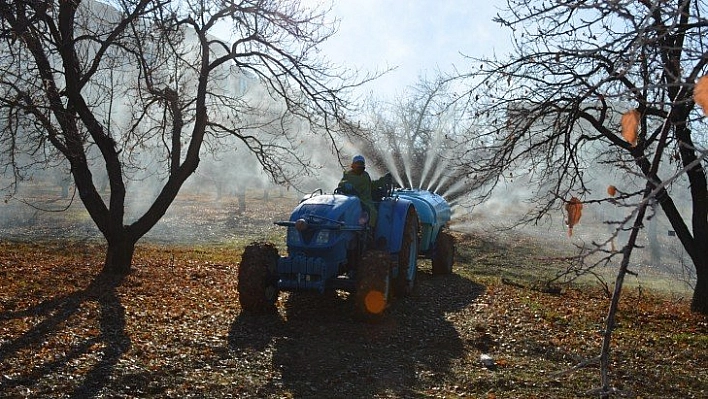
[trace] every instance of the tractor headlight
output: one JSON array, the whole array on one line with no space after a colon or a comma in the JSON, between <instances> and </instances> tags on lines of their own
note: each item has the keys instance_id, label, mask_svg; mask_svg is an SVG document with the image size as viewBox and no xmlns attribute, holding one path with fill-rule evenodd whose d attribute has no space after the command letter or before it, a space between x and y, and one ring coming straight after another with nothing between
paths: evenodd
<instances>
[{"instance_id":1,"label":"tractor headlight","mask_svg":"<svg viewBox=\"0 0 708 399\"><path fill-rule=\"evenodd\" d=\"M308 223L306 220L301 218L296 221L294 226L296 230L301 232L306 230L309 228L309 224Z\"/></svg>"},{"instance_id":2,"label":"tractor headlight","mask_svg":"<svg viewBox=\"0 0 708 399\"><path fill-rule=\"evenodd\" d=\"M330 239L330 235L331 231L329 230L322 230L318 232L315 242L318 245L323 245L328 243Z\"/></svg>"},{"instance_id":3,"label":"tractor headlight","mask_svg":"<svg viewBox=\"0 0 708 399\"><path fill-rule=\"evenodd\" d=\"M289 244L294 245L298 245L302 244L302 243L299 231L292 227L289 227L288 229L287 236L288 234L287 240Z\"/></svg>"}]
</instances>

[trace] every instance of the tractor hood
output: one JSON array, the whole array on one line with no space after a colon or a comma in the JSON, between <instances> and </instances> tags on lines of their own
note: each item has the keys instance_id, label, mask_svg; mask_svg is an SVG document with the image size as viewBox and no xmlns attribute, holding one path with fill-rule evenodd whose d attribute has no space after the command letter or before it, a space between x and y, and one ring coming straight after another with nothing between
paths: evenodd
<instances>
[{"instance_id":1,"label":"tractor hood","mask_svg":"<svg viewBox=\"0 0 708 399\"><path fill-rule=\"evenodd\" d=\"M338 194L325 194L321 195L316 195L305 199L293 210L288 223L277 223L283 225L293 225L298 220L303 219L312 227L316 226L324 228L341 229L361 229L363 223L359 223L362 216L362 207L361 202L358 197Z\"/></svg>"}]
</instances>

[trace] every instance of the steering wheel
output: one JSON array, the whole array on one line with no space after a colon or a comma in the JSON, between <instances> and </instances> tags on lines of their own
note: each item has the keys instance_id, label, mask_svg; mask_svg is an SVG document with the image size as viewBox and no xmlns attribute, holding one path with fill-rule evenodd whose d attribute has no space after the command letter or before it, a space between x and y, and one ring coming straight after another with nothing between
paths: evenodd
<instances>
[{"instance_id":1,"label":"steering wheel","mask_svg":"<svg viewBox=\"0 0 708 399\"><path fill-rule=\"evenodd\" d=\"M351 183L346 183L342 186L340 186L336 188L334 192L337 194L351 195L355 195L358 196L359 194L356 189L355 189Z\"/></svg>"}]
</instances>

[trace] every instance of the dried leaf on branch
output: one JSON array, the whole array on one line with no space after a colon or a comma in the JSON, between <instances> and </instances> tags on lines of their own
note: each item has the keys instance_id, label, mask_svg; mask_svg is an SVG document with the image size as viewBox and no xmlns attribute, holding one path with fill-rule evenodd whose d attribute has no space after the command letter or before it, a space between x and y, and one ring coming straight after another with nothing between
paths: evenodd
<instances>
[{"instance_id":1,"label":"dried leaf on branch","mask_svg":"<svg viewBox=\"0 0 708 399\"><path fill-rule=\"evenodd\" d=\"M583 205L581 201L576 197L573 196L568 202L565 207L567 214L567 219L566 223L568 227L568 237L572 236L573 232L573 226L577 224L581 218Z\"/></svg>"},{"instance_id":2,"label":"dried leaf on branch","mask_svg":"<svg viewBox=\"0 0 708 399\"><path fill-rule=\"evenodd\" d=\"M697 82L694 89L694 100L702 109L704 113L708 112L708 75L707 75L700 78Z\"/></svg>"},{"instance_id":3,"label":"dried leaf on branch","mask_svg":"<svg viewBox=\"0 0 708 399\"><path fill-rule=\"evenodd\" d=\"M622 137L633 147L635 147L637 143L637 136L638 128L640 117L639 111L633 109L624 113L621 119Z\"/></svg>"}]
</instances>

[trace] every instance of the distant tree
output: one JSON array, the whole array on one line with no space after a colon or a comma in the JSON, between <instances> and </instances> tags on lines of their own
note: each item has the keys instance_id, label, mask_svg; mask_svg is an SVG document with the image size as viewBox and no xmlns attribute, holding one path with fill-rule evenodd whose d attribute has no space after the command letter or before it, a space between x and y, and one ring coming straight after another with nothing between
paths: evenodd
<instances>
[{"instance_id":1,"label":"distant tree","mask_svg":"<svg viewBox=\"0 0 708 399\"><path fill-rule=\"evenodd\" d=\"M505 173L522 170L539 183L534 199L538 207L528 220L537 220L575 194L588 203L608 204L613 201L626 206L642 202L647 189L653 194L647 200L663 211L694 264L697 278L691 307L695 311L708 315L708 196L705 171L701 159L705 157L705 122L695 107L693 95L695 81L708 71L706 3L699 1L584 1L550 2L509 0L506 12L495 19L514 31L514 48L508 59L472 59L475 70L456 76L467 83L469 89L457 100L479 119L476 128L468 132L463 143L474 156L466 157L461 165L487 182L487 189L492 190ZM617 198L610 197L603 188L612 183L612 174L642 179L648 186L622 190ZM636 139L621 135L621 115L636 117ZM676 200L690 198L692 214L685 217L679 212ZM612 173L592 176L591 168L600 164L607 166ZM589 183L600 178L605 179L602 191L593 190ZM632 246L608 255L617 258L632 250Z\"/></svg>"},{"instance_id":2,"label":"distant tree","mask_svg":"<svg viewBox=\"0 0 708 399\"><path fill-rule=\"evenodd\" d=\"M129 273L136 242L161 219L189 176L196 171L203 153L238 144L254 154L263 169L276 182L290 181L310 168L309 156L295 137L302 128L331 138L347 105L343 90L354 85L347 71L338 70L317 56L317 46L335 32L325 9L311 9L297 0L274 0L175 2L164 0L53 1L1 1L0 6L0 144L2 167L20 175L23 168L55 157L66 158L82 203L108 243L104 271ZM133 220L127 220L125 207L130 179L143 180L154 177L147 209ZM107 176L109 195L105 201L96 188L101 175Z\"/></svg>"},{"instance_id":3,"label":"distant tree","mask_svg":"<svg viewBox=\"0 0 708 399\"><path fill-rule=\"evenodd\" d=\"M382 171L390 171L399 184L404 187L429 190L445 195L448 201L462 200L474 187L467 183L466 175L459 170L450 168L456 157L456 144L453 138L462 131L462 115L449 105L451 98L451 93L445 81L439 78L432 80L421 78L415 85L408 88L393 102L389 103L372 100L364 119L358 126L360 131L359 139L355 145L369 160L371 165Z\"/></svg>"}]
</instances>

